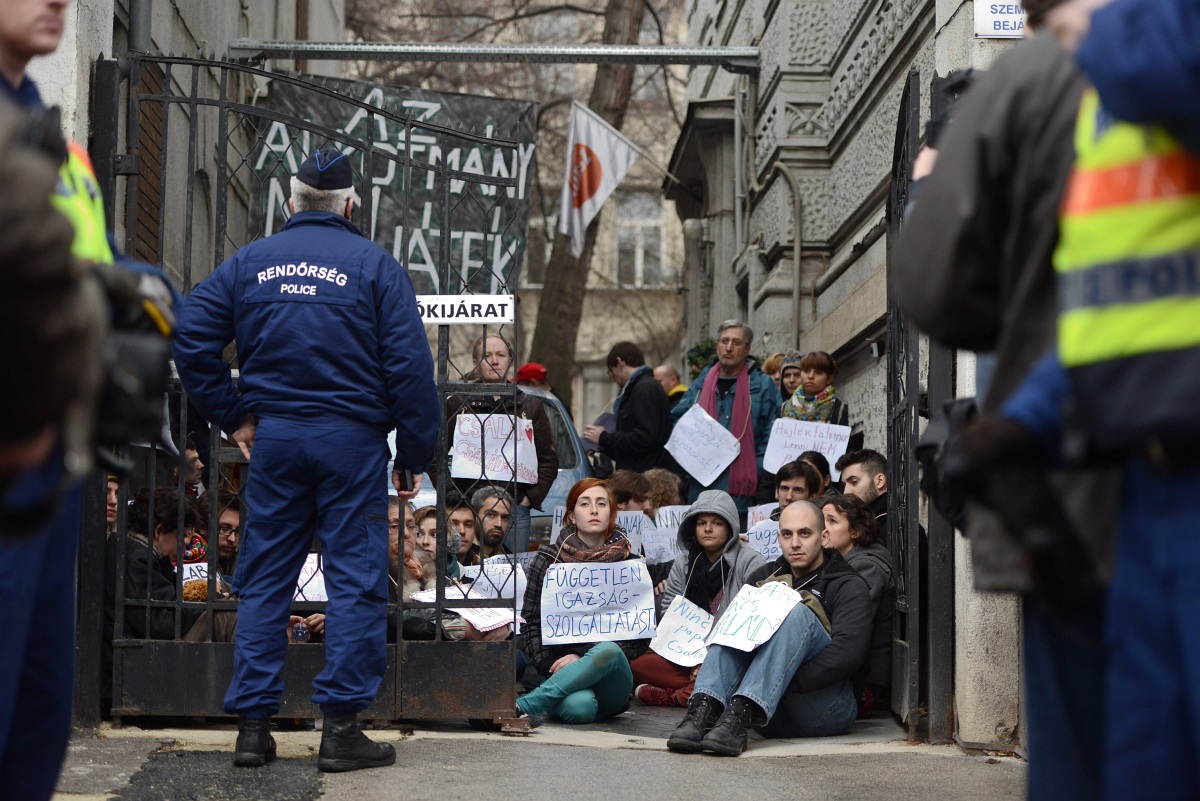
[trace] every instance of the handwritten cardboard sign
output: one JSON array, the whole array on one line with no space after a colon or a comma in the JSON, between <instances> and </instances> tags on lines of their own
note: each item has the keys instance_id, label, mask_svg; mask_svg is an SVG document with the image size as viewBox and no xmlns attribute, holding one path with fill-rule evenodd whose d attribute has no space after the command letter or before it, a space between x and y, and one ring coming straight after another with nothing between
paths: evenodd
<instances>
[{"instance_id":1,"label":"handwritten cardboard sign","mask_svg":"<svg viewBox=\"0 0 1200 801\"><path fill-rule=\"evenodd\" d=\"M655 608L653 590L645 562L641 560L627 560L613 563L589 562L551 565L546 569L541 592L542 643L549 644L588 643L652 638L656 630Z\"/></svg>"},{"instance_id":2,"label":"handwritten cardboard sign","mask_svg":"<svg viewBox=\"0 0 1200 801\"><path fill-rule=\"evenodd\" d=\"M768 519L753 526L747 531L748 545L759 553L768 561L773 561L783 554L778 542L779 523Z\"/></svg>"},{"instance_id":3,"label":"handwritten cardboard sign","mask_svg":"<svg viewBox=\"0 0 1200 801\"><path fill-rule=\"evenodd\" d=\"M320 565L320 555L316 553L309 553L301 570L294 595L294 601L305 601L328 602L328 597L323 572Z\"/></svg>"},{"instance_id":4,"label":"handwritten cardboard sign","mask_svg":"<svg viewBox=\"0 0 1200 801\"><path fill-rule=\"evenodd\" d=\"M454 586L448 586L446 590L445 608L455 612L481 632L487 632L516 622L520 623L525 621L511 609L503 608L482 608L468 606L471 599L484 600L486 596L473 590ZM436 601L437 588L414 592L410 597L413 602L432 603Z\"/></svg>"},{"instance_id":5,"label":"handwritten cardboard sign","mask_svg":"<svg viewBox=\"0 0 1200 801\"><path fill-rule=\"evenodd\" d=\"M514 554L518 565L527 573L538 554L539 553L535 551Z\"/></svg>"},{"instance_id":6,"label":"handwritten cardboard sign","mask_svg":"<svg viewBox=\"0 0 1200 801\"><path fill-rule=\"evenodd\" d=\"M712 484L736 458L740 451L740 444L737 438L697 404L690 407L677 422L665 447L674 457L680 466L690 474L697 482L706 487Z\"/></svg>"},{"instance_id":7,"label":"handwritten cardboard sign","mask_svg":"<svg viewBox=\"0 0 1200 801\"><path fill-rule=\"evenodd\" d=\"M839 479L839 472L832 467L838 458L846 452L851 431L851 427L781 418L774 421L763 463L764 469L770 473L777 473L781 466L797 459L804 451L817 451L824 455L830 463L833 481Z\"/></svg>"},{"instance_id":8,"label":"handwritten cardboard sign","mask_svg":"<svg viewBox=\"0 0 1200 801\"><path fill-rule=\"evenodd\" d=\"M520 483L535 485L538 481L538 463L531 420L502 414L479 415L464 413L455 417L453 430L451 476L456 478L483 479L506 482L515 480Z\"/></svg>"},{"instance_id":9,"label":"handwritten cardboard sign","mask_svg":"<svg viewBox=\"0 0 1200 801\"><path fill-rule=\"evenodd\" d=\"M182 578L183 584L195 580L207 580L208 574L208 566L207 562L202 562L198 563L186 563L182 565L182 569L183 573Z\"/></svg>"},{"instance_id":10,"label":"handwritten cardboard sign","mask_svg":"<svg viewBox=\"0 0 1200 801\"><path fill-rule=\"evenodd\" d=\"M795 606L802 602L800 594L780 582L770 582L760 587L746 585L741 588L728 608L710 631L707 645L722 645L749 652L767 642L781 626L783 621Z\"/></svg>"},{"instance_id":11,"label":"handwritten cardboard sign","mask_svg":"<svg viewBox=\"0 0 1200 801\"><path fill-rule=\"evenodd\" d=\"M677 535L680 522L690 507L678 505L658 508L656 515L655 525L647 528L643 534L643 548L648 564L657 564L673 561L678 553Z\"/></svg>"},{"instance_id":12,"label":"handwritten cardboard sign","mask_svg":"<svg viewBox=\"0 0 1200 801\"><path fill-rule=\"evenodd\" d=\"M707 649L705 641L713 622L714 616L689 601L682 595L676 595L658 625L657 632L648 647L669 661L684 667L693 667L703 662Z\"/></svg>"},{"instance_id":13,"label":"handwritten cardboard sign","mask_svg":"<svg viewBox=\"0 0 1200 801\"><path fill-rule=\"evenodd\" d=\"M526 587L526 574L520 563L515 561L513 556L499 555L485 560L484 565L462 566L462 577L472 579L473 589L488 598L508 598L523 599Z\"/></svg>"},{"instance_id":14,"label":"handwritten cardboard sign","mask_svg":"<svg viewBox=\"0 0 1200 801\"><path fill-rule=\"evenodd\" d=\"M631 544L631 553L642 554L643 550L644 531L652 527L654 522L641 511L619 511L617 515L617 525L624 529Z\"/></svg>"},{"instance_id":15,"label":"handwritten cardboard sign","mask_svg":"<svg viewBox=\"0 0 1200 801\"><path fill-rule=\"evenodd\" d=\"M780 505L776 502L749 507L747 511L747 526L752 527L758 523L770 519L771 513Z\"/></svg>"}]
</instances>

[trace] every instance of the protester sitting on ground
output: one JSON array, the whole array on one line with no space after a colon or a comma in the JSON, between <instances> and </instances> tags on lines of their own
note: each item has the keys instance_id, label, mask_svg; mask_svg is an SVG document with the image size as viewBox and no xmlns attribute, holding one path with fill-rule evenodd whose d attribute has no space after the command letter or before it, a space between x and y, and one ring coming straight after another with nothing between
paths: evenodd
<instances>
[{"instance_id":1,"label":"protester sitting on ground","mask_svg":"<svg viewBox=\"0 0 1200 801\"><path fill-rule=\"evenodd\" d=\"M510 527L513 504L512 497L504 490L495 486L487 486L477 490L472 496L471 504L477 511L477 529L480 539L480 555L483 560L500 555L511 555L511 551L505 546L504 541Z\"/></svg>"},{"instance_id":2,"label":"protester sitting on ground","mask_svg":"<svg viewBox=\"0 0 1200 801\"><path fill-rule=\"evenodd\" d=\"M115 531L116 527L119 509L119 479L117 475L113 473L108 473L106 484L106 535L110 535Z\"/></svg>"},{"instance_id":3,"label":"protester sitting on ground","mask_svg":"<svg viewBox=\"0 0 1200 801\"><path fill-rule=\"evenodd\" d=\"M680 594L695 605L719 618L737 592L754 572L767 564L760 554L742 543L739 537L739 519L736 506L728 494L719 490L709 490L702 493L684 515L678 531L678 554L673 562L662 599L664 610ZM630 663L636 683L635 696L641 704L656 706L687 706L699 668L681 667L651 649Z\"/></svg>"},{"instance_id":4,"label":"protester sitting on ground","mask_svg":"<svg viewBox=\"0 0 1200 801\"><path fill-rule=\"evenodd\" d=\"M514 356L513 348L505 338L495 333L477 339L471 347L475 367L471 374L471 381L496 386L496 395L454 395L447 400L447 424L452 430L457 414L487 415L502 414L531 420L537 463L537 482L531 484L516 482L515 487L514 521L507 544L515 552L528 551L530 535L530 508L539 509L558 474L558 457L555 447L553 430L541 400L530 394L513 390L508 382ZM454 477L453 482L465 498L477 488L477 480Z\"/></svg>"},{"instance_id":5,"label":"protester sitting on ground","mask_svg":"<svg viewBox=\"0 0 1200 801\"><path fill-rule=\"evenodd\" d=\"M416 510L413 517L419 527L416 536L416 545L432 558L436 560L437 548L437 506L429 505ZM456 582L460 580L462 575L462 569L458 559L458 551L461 545L461 536L452 524L448 532L446 575L449 580Z\"/></svg>"},{"instance_id":6,"label":"protester sitting on ground","mask_svg":"<svg viewBox=\"0 0 1200 801\"><path fill-rule=\"evenodd\" d=\"M892 625L894 611L895 579L889 551L880 541L880 528L870 508L853 494L820 498L825 526L825 546L835 548L867 582L871 600L873 625L866 666L867 670L861 686L856 687L860 716L866 716L876 705L886 709L890 698Z\"/></svg>"},{"instance_id":7,"label":"protester sitting on ground","mask_svg":"<svg viewBox=\"0 0 1200 801\"><path fill-rule=\"evenodd\" d=\"M777 580L802 593L804 601L795 605L769 640L750 652L719 644L710 645L698 675L685 717L667 740L668 749L679 752L710 751L722 755L739 756L746 748L748 728L752 726L765 737L798 737L839 735L849 730L858 712L852 681L864 670L872 628L870 595L866 582L834 548L822 548L824 525L820 510L807 500L790 503L780 518L779 545L784 555L750 575L747 585L758 586Z\"/></svg>"},{"instance_id":8,"label":"protester sitting on ground","mask_svg":"<svg viewBox=\"0 0 1200 801\"><path fill-rule=\"evenodd\" d=\"M801 384L801 371L800 364L804 357L804 353L790 348L785 354L781 362L780 375L781 404L791 398Z\"/></svg>"},{"instance_id":9,"label":"protester sitting on ground","mask_svg":"<svg viewBox=\"0 0 1200 801\"><path fill-rule=\"evenodd\" d=\"M827 458L818 451L805 451L798 456L797 460L806 462L816 469L821 478L821 487L819 495L832 495L841 494L840 490L832 480L830 465Z\"/></svg>"},{"instance_id":10,"label":"protester sitting on ground","mask_svg":"<svg viewBox=\"0 0 1200 801\"><path fill-rule=\"evenodd\" d=\"M810 463L801 460L797 460L783 465L775 477L775 496L779 506L771 513L770 520L778 521L782 510L792 503L799 500L815 500L820 494L822 482L820 474Z\"/></svg>"},{"instance_id":11,"label":"protester sitting on ground","mask_svg":"<svg viewBox=\"0 0 1200 801\"><path fill-rule=\"evenodd\" d=\"M614 499L617 511L645 511L649 509L653 485L644 475L628 470L616 470L607 481L608 487Z\"/></svg>"},{"instance_id":12,"label":"protester sitting on ground","mask_svg":"<svg viewBox=\"0 0 1200 801\"><path fill-rule=\"evenodd\" d=\"M218 569L221 576L227 582L234 574L242 527L242 509L240 498L233 493L218 493L217 510L218 515L215 527L208 521L209 507L206 499L198 502L201 520L201 529L209 539L217 541L219 550Z\"/></svg>"},{"instance_id":13,"label":"protester sitting on ground","mask_svg":"<svg viewBox=\"0 0 1200 801\"><path fill-rule=\"evenodd\" d=\"M653 515L657 515L658 509L669 506L682 505L684 488L681 480L678 475L665 468L655 468L642 474L645 479L650 482L651 488L649 499L648 511Z\"/></svg>"},{"instance_id":14,"label":"protester sitting on ground","mask_svg":"<svg viewBox=\"0 0 1200 801\"><path fill-rule=\"evenodd\" d=\"M470 566L479 564L479 547L477 539L476 518L475 512L465 500L460 500L456 505L447 508L448 537L452 537L457 534L459 541L457 547L454 551L458 562L463 566Z\"/></svg>"},{"instance_id":15,"label":"protester sitting on ground","mask_svg":"<svg viewBox=\"0 0 1200 801\"><path fill-rule=\"evenodd\" d=\"M627 709L634 683L629 664L646 650L649 640L628 640L617 642L592 642L567 645L547 645L542 642L541 597L544 576L549 566L556 563L613 562L637 559L630 551L630 543L623 530L617 526L613 499L604 480L587 478L576 483L568 494L564 526L554 544L541 547L530 567L522 614L526 620L520 638L523 652L542 676L543 682L537 689L519 698L516 705L521 713L535 717L549 715L565 723L587 723L619 714Z\"/></svg>"},{"instance_id":16,"label":"protester sitting on ground","mask_svg":"<svg viewBox=\"0 0 1200 801\"><path fill-rule=\"evenodd\" d=\"M886 459L880 452L870 449L862 449L846 453L837 460L836 466L841 475L845 493L856 496L869 505L881 528L881 538L883 535L882 529L886 524L888 502L887 491Z\"/></svg>"},{"instance_id":17,"label":"protester sitting on ground","mask_svg":"<svg viewBox=\"0 0 1200 801\"><path fill-rule=\"evenodd\" d=\"M411 507L395 496L389 496L389 589L388 642L396 642L396 607L402 602L407 604L413 593L436 587L436 559L434 555L417 546L416 540L419 530ZM405 640L429 640L437 638L436 609L423 608L417 609L405 607L400 620ZM449 639L463 639L465 632L461 617L447 613L440 619L443 637Z\"/></svg>"}]
</instances>

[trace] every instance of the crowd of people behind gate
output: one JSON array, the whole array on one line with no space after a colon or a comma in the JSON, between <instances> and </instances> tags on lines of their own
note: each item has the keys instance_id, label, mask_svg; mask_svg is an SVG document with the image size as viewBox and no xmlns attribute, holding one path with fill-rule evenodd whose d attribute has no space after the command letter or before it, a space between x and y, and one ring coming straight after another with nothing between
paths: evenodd
<instances>
[{"instance_id":1,"label":"crowd of people behind gate","mask_svg":"<svg viewBox=\"0 0 1200 801\"><path fill-rule=\"evenodd\" d=\"M631 703L688 709L684 728L670 746L681 751L741 752L749 728L782 736L846 732L858 715L886 709L890 686L891 599L895 589L889 552L884 543L887 505L886 460L875 450L848 451L834 460L841 482L832 481L829 458L809 450L769 474L762 466L775 419L792 419L846 426L851 414L835 390L836 363L826 352L776 354L776 375L765 374L750 355L754 333L743 323L727 320L717 331L717 358L685 388L670 365L651 370L636 344L616 343L608 356L609 374L620 389L611 424L585 426L584 440L616 462L614 474L577 483L567 497L562 526L545 542L535 542L520 610L526 622L517 638L521 697L514 715L582 724L621 713ZM437 503L416 508L399 494L388 500L388 616L385 640L496 640L514 637L509 626L483 631L452 611L410 607L414 594L437 587L440 569L446 586L468 586L484 564L530 552L528 513L541 507L558 470L551 425L537 396L512 391L513 351L505 337L491 334L474 342L471 381L496 391L452 396L445 406L449 424L463 414L503 414L529 420L538 461L537 482L498 482L449 476ZM679 665L641 639L555 645L542 642L540 606L543 575L551 564L619 561L643 558L616 520L621 511L645 515L650 528L665 524L659 510L682 506L671 559L649 565L658 618L680 597L719 620L742 588L782 581L806 592L806 602L779 634L789 657L778 665L764 651L762 664L800 677L778 685L775 695L728 686L728 676L746 672L734 663L713 668L713 679L702 664ZM247 520L239 494L204 495L200 461L190 443L170 486L133 492L123 549L116 546L117 476L110 476L106 514L110 535L105 587L113 593L119 555L123 553L126 601L177 600L176 565L215 564L217 599L233 599ZM666 447L674 426L695 405L738 435L740 457L706 487L680 466ZM235 641L239 614L225 610L204 614L185 607L177 632L174 609L127 602L120 632L126 638ZM293 643L323 640L329 632L324 613L281 617L279 637ZM779 534L753 547L746 532L751 507ZM204 601L210 583L202 572L182 581L183 601ZM110 685L115 598L109 596L105 686ZM439 549L438 518L446 520L446 538ZM797 673L821 652L826 654L816 667ZM701 744L711 728L716 741Z\"/></svg>"}]
</instances>

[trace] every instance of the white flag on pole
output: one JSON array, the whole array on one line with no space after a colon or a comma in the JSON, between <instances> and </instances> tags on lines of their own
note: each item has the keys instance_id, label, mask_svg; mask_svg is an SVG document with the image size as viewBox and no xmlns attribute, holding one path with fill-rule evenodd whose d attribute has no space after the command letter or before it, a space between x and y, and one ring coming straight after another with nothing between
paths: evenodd
<instances>
[{"instance_id":1,"label":"white flag on pole","mask_svg":"<svg viewBox=\"0 0 1200 801\"><path fill-rule=\"evenodd\" d=\"M587 227L605 202L641 154L641 150L599 116L582 104L574 102L572 106L567 147L566 172L562 190L559 218L559 232L571 239L571 252L577 258L582 254Z\"/></svg>"}]
</instances>

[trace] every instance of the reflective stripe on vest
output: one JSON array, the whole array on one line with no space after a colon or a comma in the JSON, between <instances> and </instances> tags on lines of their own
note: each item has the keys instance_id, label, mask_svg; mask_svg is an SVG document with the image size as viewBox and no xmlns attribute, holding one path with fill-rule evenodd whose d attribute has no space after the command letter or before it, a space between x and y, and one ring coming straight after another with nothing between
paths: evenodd
<instances>
[{"instance_id":1,"label":"reflective stripe on vest","mask_svg":"<svg viewBox=\"0 0 1200 801\"><path fill-rule=\"evenodd\" d=\"M88 154L76 142L68 145L68 158L60 167L58 179L52 200L55 207L71 222L75 232L72 248L73 255L82 260L100 263L113 263L114 259L108 240L104 209L99 186Z\"/></svg>"},{"instance_id":2,"label":"reflective stripe on vest","mask_svg":"<svg viewBox=\"0 0 1200 801\"><path fill-rule=\"evenodd\" d=\"M1162 129L1117 121L1104 111L1094 90L1086 91L1081 102L1076 129L1076 161L1063 202L1060 224L1060 239L1054 257L1059 297L1058 341L1061 362L1068 368L1200 346L1200 160L1184 150ZM1099 391L1116 387L1093 387Z\"/></svg>"}]
</instances>

